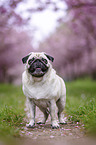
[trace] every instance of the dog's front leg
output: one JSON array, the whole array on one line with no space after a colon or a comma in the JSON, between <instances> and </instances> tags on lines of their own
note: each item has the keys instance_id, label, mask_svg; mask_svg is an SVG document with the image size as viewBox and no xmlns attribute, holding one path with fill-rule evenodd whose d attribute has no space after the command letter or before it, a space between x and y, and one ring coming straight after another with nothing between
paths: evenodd
<instances>
[{"instance_id":1,"label":"dog's front leg","mask_svg":"<svg viewBox=\"0 0 96 145\"><path fill-rule=\"evenodd\" d=\"M55 99L51 99L53 100L50 100L50 111L51 119L52 127L53 129L58 128L59 128L59 125L56 119L56 103Z\"/></svg>"},{"instance_id":2,"label":"dog's front leg","mask_svg":"<svg viewBox=\"0 0 96 145\"><path fill-rule=\"evenodd\" d=\"M30 120L29 124L26 124L26 127L31 128L33 128L35 124L35 111L36 107L32 99L28 98L29 111L30 115Z\"/></svg>"}]
</instances>

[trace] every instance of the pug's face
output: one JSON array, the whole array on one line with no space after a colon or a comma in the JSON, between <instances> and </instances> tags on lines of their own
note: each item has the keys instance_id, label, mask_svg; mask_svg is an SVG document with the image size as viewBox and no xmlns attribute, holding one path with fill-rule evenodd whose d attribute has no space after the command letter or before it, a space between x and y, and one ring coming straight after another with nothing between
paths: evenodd
<instances>
[{"instance_id":1,"label":"pug's face","mask_svg":"<svg viewBox=\"0 0 96 145\"><path fill-rule=\"evenodd\" d=\"M47 72L50 66L50 64L49 60L51 60L53 63L54 58L53 57L48 55L44 53L32 53L34 52L31 53L27 56L26 56L22 59L23 63L27 63L27 67L28 71L32 76L36 77L40 77L44 76Z\"/></svg>"},{"instance_id":2,"label":"pug's face","mask_svg":"<svg viewBox=\"0 0 96 145\"><path fill-rule=\"evenodd\" d=\"M48 61L47 58L41 55L38 55L34 54L36 55L31 55L29 59L28 60L28 71L32 76L36 77L40 77L44 76L44 74L48 71L49 67Z\"/></svg>"}]
</instances>

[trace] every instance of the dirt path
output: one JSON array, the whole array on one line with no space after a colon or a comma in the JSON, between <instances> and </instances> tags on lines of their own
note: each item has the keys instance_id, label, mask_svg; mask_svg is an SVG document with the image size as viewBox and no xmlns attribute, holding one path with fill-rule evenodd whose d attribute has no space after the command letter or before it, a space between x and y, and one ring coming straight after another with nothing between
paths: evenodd
<instances>
[{"instance_id":1,"label":"dirt path","mask_svg":"<svg viewBox=\"0 0 96 145\"><path fill-rule=\"evenodd\" d=\"M45 125L40 125L36 124L34 128L29 129L29 128L24 127L24 131L21 131L21 135L25 137L27 141L27 143L30 142L36 143L36 145L40 144L45 145L49 144L56 145L60 144L61 145L67 145L71 144L72 145L77 144L75 145L81 144L85 145L84 144L86 140L86 136L85 138L84 132L81 127L81 126L74 124L70 124L72 123L68 122L67 125L60 125L60 128L58 129L51 129L51 120L50 115ZM36 113L36 122L40 121L41 119L42 121L43 116L42 112L37 108ZM86 144L88 145L88 143Z\"/></svg>"}]
</instances>

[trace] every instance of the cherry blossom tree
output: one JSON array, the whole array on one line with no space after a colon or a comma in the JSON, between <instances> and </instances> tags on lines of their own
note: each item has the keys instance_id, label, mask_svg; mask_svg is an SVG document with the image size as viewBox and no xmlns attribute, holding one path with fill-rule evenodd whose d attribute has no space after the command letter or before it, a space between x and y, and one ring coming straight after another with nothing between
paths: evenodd
<instances>
[{"instance_id":1,"label":"cherry blossom tree","mask_svg":"<svg viewBox=\"0 0 96 145\"><path fill-rule=\"evenodd\" d=\"M9 1L4 1L1 3L0 4L0 82L12 82L14 78L19 76L17 75L20 75L20 69L18 70L16 69L16 66L21 64L21 58L25 55L31 51L32 51L32 47L31 45L32 41L29 36L27 31L22 30L24 31L19 31L20 26L26 25L27 21L23 19L20 15L15 12L15 8L17 7L19 3L23 1L24 0L7 0ZM20 68L21 67L17 67L18 68ZM12 69L11 71L9 70ZM13 75L12 73L13 71Z\"/></svg>"},{"instance_id":2,"label":"cherry blossom tree","mask_svg":"<svg viewBox=\"0 0 96 145\"><path fill-rule=\"evenodd\" d=\"M76 1L78 0L65 0L62 2L66 2L67 6L67 17L69 17L66 22L62 23L62 24L58 30L51 36L46 40L42 47L46 47L48 52L51 52L55 57L57 61L55 62L55 66L58 72L64 77L68 80L75 79L75 78L87 75L91 75L95 80L96 78L96 32L96 21L95 17L96 11L96 1L94 0L85 0L87 1L82 0ZM64 20L62 16L62 21Z\"/></svg>"},{"instance_id":3,"label":"cherry blossom tree","mask_svg":"<svg viewBox=\"0 0 96 145\"><path fill-rule=\"evenodd\" d=\"M59 2L62 2L62 5L67 4L66 15L67 19L65 21L65 17L63 17L59 19L60 27L57 28L56 32L46 39L44 43L40 44L40 51L44 51L54 56L55 58L54 66L59 74L67 80L71 80L81 76L90 75L95 79L96 79L96 28L96 1L94 0L78 0L80 1L74 0L60 0ZM19 14L17 14L15 10L18 5L25 0L7 0L9 1L4 1L0 6L0 77L1 81L7 80L8 72L13 67L15 71L16 67L16 63L20 63L20 59L23 54L28 53L29 50L33 51L33 49L29 43L33 41L32 40L30 41L29 37L26 32L19 32L14 28L27 24L28 17L25 21ZM46 9L50 9L56 12L59 11L64 11L64 9L59 7L58 2L58 1L50 0L36 0L36 7L33 8L33 7L27 10L29 13L40 12L44 11Z\"/></svg>"},{"instance_id":4,"label":"cherry blossom tree","mask_svg":"<svg viewBox=\"0 0 96 145\"><path fill-rule=\"evenodd\" d=\"M68 6L68 10L71 15L72 18L70 22L69 23L69 24L72 28L76 34L78 36L76 37L82 36L84 42L85 40L85 47L83 47L87 50L84 52L88 53L85 55L87 55L89 59L87 60L88 62L88 69L92 75L94 79L95 78L96 80L96 61L95 57L96 53L96 21L95 17L96 11L96 1L94 0L85 0L87 1L82 0L78 1L74 0L73 1L69 0L65 0ZM84 50L81 47L82 51Z\"/></svg>"}]
</instances>

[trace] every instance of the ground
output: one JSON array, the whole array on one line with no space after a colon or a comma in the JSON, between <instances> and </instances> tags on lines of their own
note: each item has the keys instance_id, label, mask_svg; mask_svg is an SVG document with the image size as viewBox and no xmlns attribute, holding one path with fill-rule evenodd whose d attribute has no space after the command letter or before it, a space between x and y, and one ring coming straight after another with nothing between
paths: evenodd
<instances>
[{"instance_id":1,"label":"ground","mask_svg":"<svg viewBox=\"0 0 96 145\"><path fill-rule=\"evenodd\" d=\"M60 128L58 129L52 129L51 127L51 123L50 119L51 121L50 115L45 125L40 125L36 124L34 128L30 128L30 129L25 126L24 128L23 126L23 131L21 131L21 136L25 137L24 138L23 143L23 145L34 145L32 144L37 145L60 145L58 144L63 145L87 145L85 144L90 145L95 145L96 141L96 140L89 138L85 135L84 128L83 129L82 125L74 124L71 122L67 121L67 124L65 125L60 125ZM41 111L37 108L36 111L37 115L36 116L36 122L40 121L42 119L43 115Z\"/></svg>"},{"instance_id":2,"label":"ground","mask_svg":"<svg viewBox=\"0 0 96 145\"><path fill-rule=\"evenodd\" d=\"M67 143L68 144L73 142L74 144L74 141L79 142L80 142L81 139L85 138L84 131L83 129L82 131L82 126L78 126L78 124L72 124L71 122L67 121L67 125L60 125L60 128L58 129L52 129L51 126L51 120L50 115L48 119L46 123L47 124L41 125L36 124L34 128L30 128L30 129L25 126L25 127L22 128L25 130L21 131L21 136L25 136L25 138L28 138L33 142L37 144L41 144L39 143L46 144L58 144L60 143L62 145L63 143ZM36 114L36 122L38 122L38 121L42 120L43 115L41 111L37 107Z\"/></svg>"}]
</instances>

